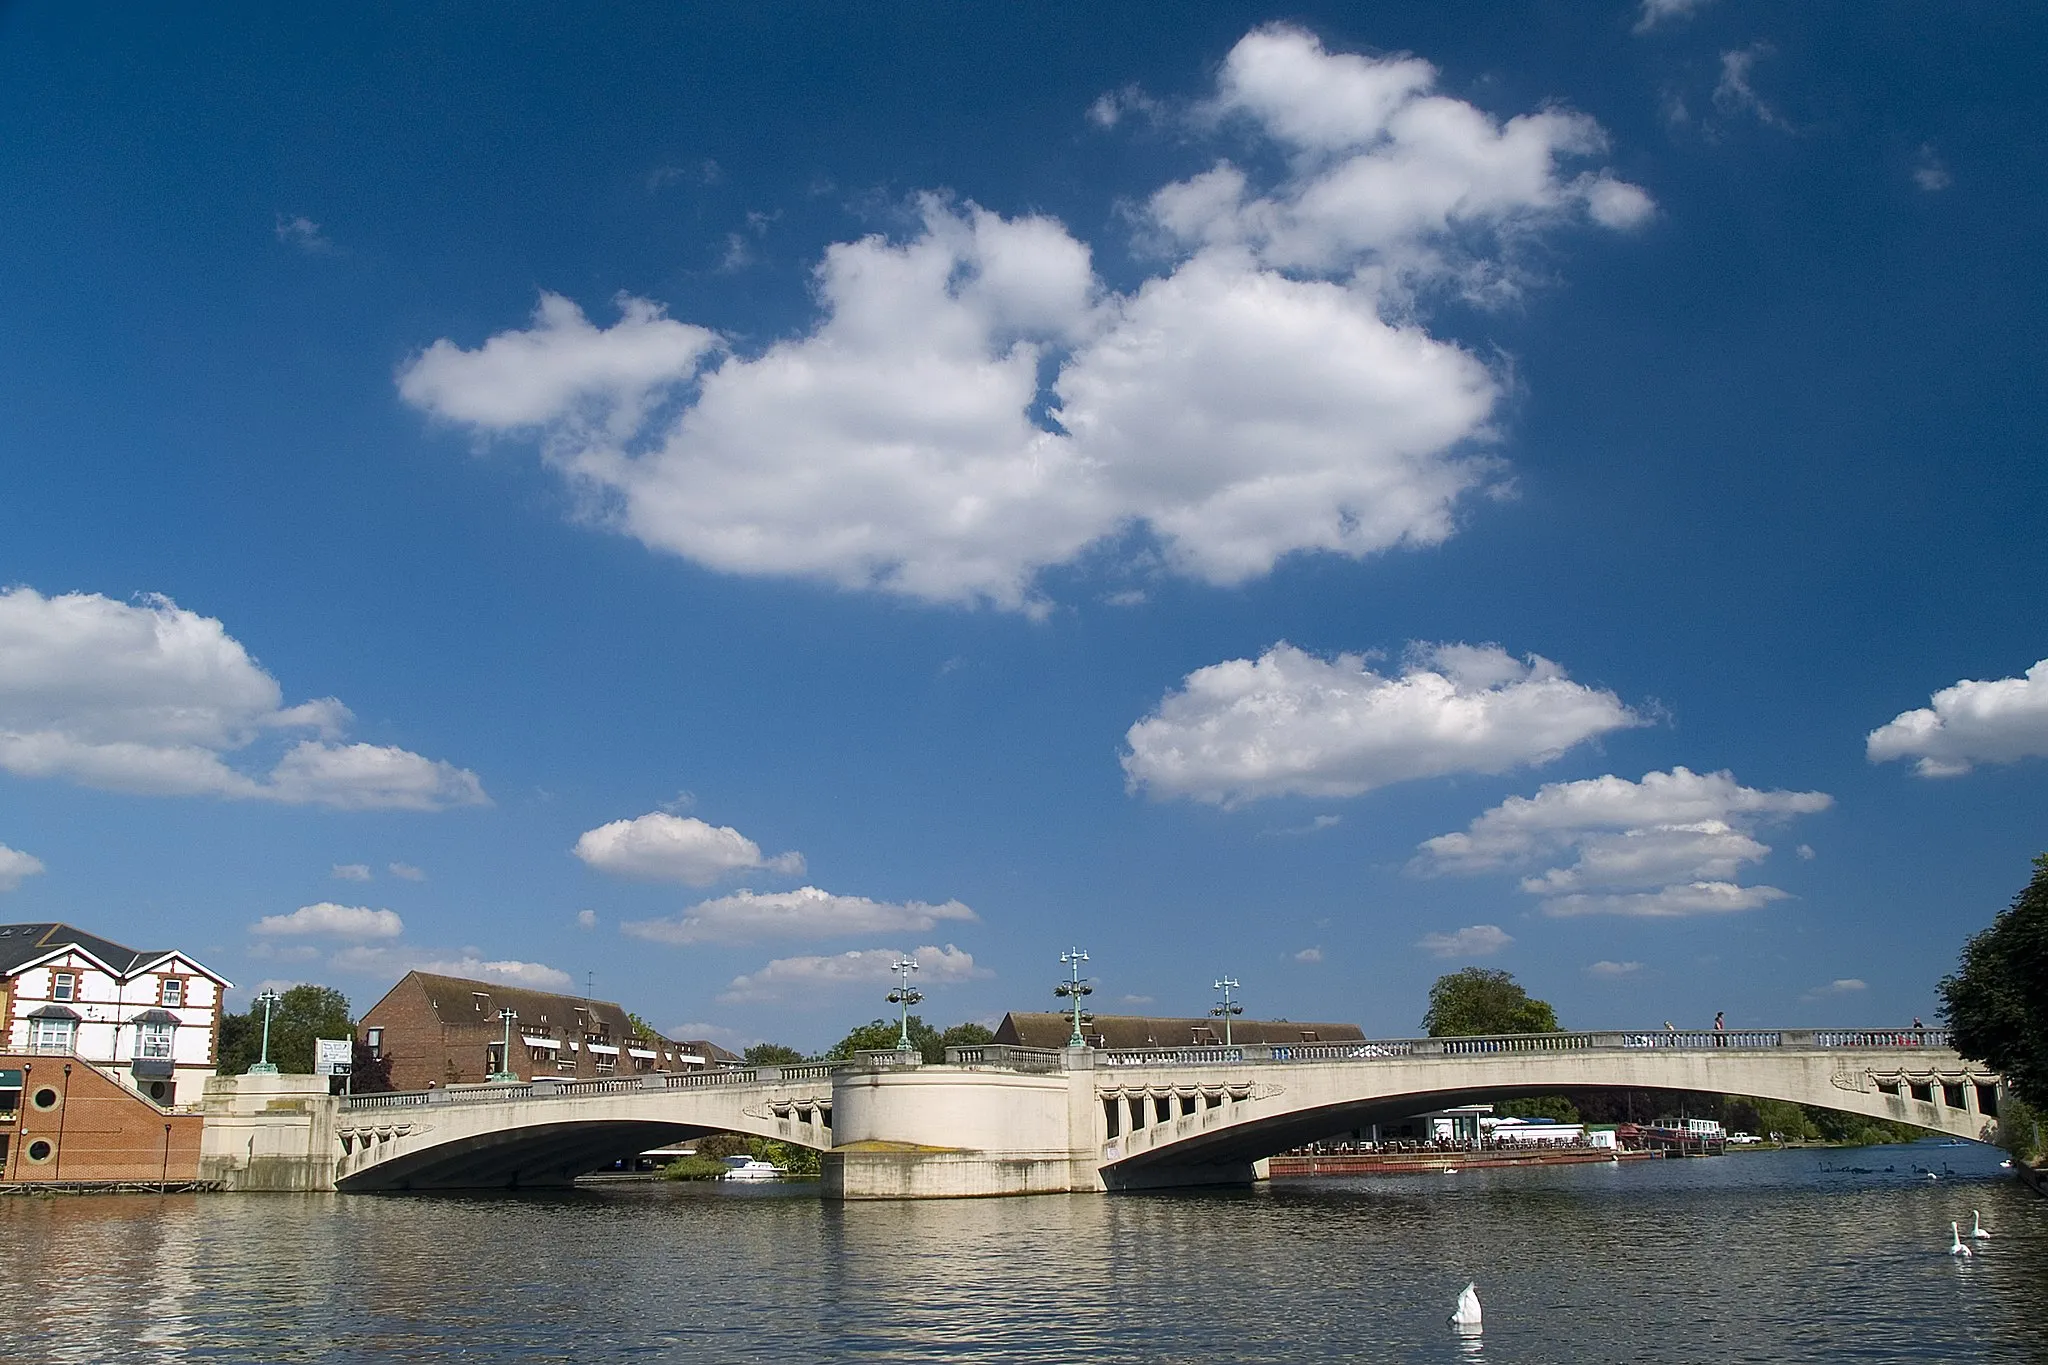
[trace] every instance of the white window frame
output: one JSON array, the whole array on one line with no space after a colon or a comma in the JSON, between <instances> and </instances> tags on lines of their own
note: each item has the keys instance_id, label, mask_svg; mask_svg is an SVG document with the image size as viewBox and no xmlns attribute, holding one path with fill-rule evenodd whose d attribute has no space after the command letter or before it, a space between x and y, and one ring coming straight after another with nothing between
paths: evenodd
<instances>
[{"instance_id":1,"label":"white window frame","mask_svg":"<svg viewBox=\"0 0 2048 1365\"><path fill-rule=\"evenodd\" d=\"M29 1021L31 1026L30 1040L31 1050L40 1053L72 1053L76 1048L77 1020L58 1018L36 1018Z\"/></svg>"},{"instance_id":2,"label":"white window frame","mask_svg":"<svg viewBox=\"0 0 2048 1365\"><path fill-rule=\"evenodd\" d=\"M138 1025L139 1030L136 1057L148 1060L172 1060L174 1055L175 1025L162 1023L146 1022Z\"/></svg>"},{"instance_id":3,"label":"white window frame","mask_svg":"<svg viewBox=\"0 0 2048 1365\"><path fill-rule=\"evenodd\" d=\"M64 1003L76 1002L80 977L73 971L52 971L51 975L50 998L53 1002Z\"/></svg>"},{"instance_id":4,"label":"white window frame","mask_svg":"<svg viewBox=\"0 0 2048 1365\"><path fill-rule=\"evenodd\" d=\"M167 977L160 981L160 1004L167 1008L182 1008L184 1004L184 982L181 978Z\"/></svg>"}]
</instances>

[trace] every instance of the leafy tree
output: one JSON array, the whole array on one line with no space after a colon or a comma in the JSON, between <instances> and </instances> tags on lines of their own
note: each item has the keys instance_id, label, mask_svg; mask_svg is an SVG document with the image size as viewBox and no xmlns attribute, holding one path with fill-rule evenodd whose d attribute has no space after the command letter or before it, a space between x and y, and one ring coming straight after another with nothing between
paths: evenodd
<instances>
[{"instance_id":1,"label":"leafy tree","mask_svg":"<svg viewBox=\"0 0 2048 1365\"><path fill-rule=\"evenodd\" d=\"M1546 1002L1531 998L1508 971L1470 967L1439 977L1431 988L1423 1025L1430 1037L1556 1032L1559 1028L1553 1008Z\"/></svg>"},{"instance_id":2,"label":"leafy tree","mask_svg":"<svg viewBox=\"0 0 2048 1365\"><path fill-rule=\"evenodd\" d=\"M1581 1121L1580 1111L1568 1098L1555 1095L1516 1098L1496 1103L1495 1110L1497 1114L1528 1119L1547 1118L1563 1123L1577 1123Z\"/></svg>"},{"instance_id":3,"label":"leafy tree","mask_svg":"<svg viewBox=\"0 0 2048 1365\"><path fill-rule=\"evenodd\" d=\"M348 999L336 989L307 983L285 990L272 1010L269 1034L269 1059L282 1073L311 1074L314 1062L314 1039L355 1037ZM242 1074L261 1059L264 1015L261 1005L253 1003L245 1014L222 1016L218 1072L227 1075Z\"/></svg>"},{"instance_id":4,"label":"leafy tree","mask_svg":"<svg viewBox=\"0 0 2048 1365\"><path fill-rule=\"evenodd\" d=\"M2033 878L1989 927L1971 938L1964 947L1957 971L1940 981L1941 1015L1952 1029L1956 1050L1999 1068L2010 1088L2035 1105L2048 1105L2048 852L2035 857Z\"/></svg>"},{"instance_id":5,"label":"leafy tree","mask_svg":"<svg viewBox=\"0 0 2048 1365\"><path fill-rule=\"evenodd\" d=\"M752 1045L745 1050L742 1058L749 1066L797 1064L808 1060L806 1056L796 1049L779 1044L763 1042Z\"/></svg>"},{"instance_id":6,"label":"leafy tree","mask_svg":"<svg viewBox=\"0 0 2048 1365\"><path fill-rule=\"evenodd\" d=\"M943 1048L983 1046L994 1042L994 1032L984 1025L974 1022L965 1022L945 1030L941 1037Z\"/></svg>"},{"instance_id":7,"label":"leafy tree","mask_svg":"<svg viewBox=\"0 0 2048 1365\"><path fill-rule=\"evenodd\" d=\"M2039 1119L2032 1107L2015 1095L2007 1094L1999 1115L1999 1143L2017 1160L2031 1163L2039 1161L2043 1155L2042 1133Z\"/></svg>"},{"instance_id":8,"label":"leafy tree","mask_svg":"<svg viewBox=\"0 0 2048 1365\"><path fill-rule=\"evenodd\" d=\"M392 1058L387 1054L379 1058L366 1043L358 1039L353 1046L349 1090L356 1094L386 1093L392 1090L391 1076Z\"/></svg>"},{"instance_id":9,"label":"leafy tree","mask_svg":"<svg viewBox=\"0 0 2048 1365\"><path fill-rule=\"evenodd\" d=\"M900 1036L899 1021L878 1018L854 1028L824 1055L831 1060L847 1060L859 1051L888 1050L896 1047ZM943 1063L944 1045L942 1035L919 1016L909 1015L908 1031L913 1050L917 1051L926 1063Z\"/></svg>"},{"instance_id":10,"label":"leafy tree","mask_svg":"<svg viewBox=\"0 0 2048 1365\"><path fill-rule=\"evenodd\" d=\"M647 1042L658 1042L665 1041L664 1036L647 1021L636 1013L628 1012L627 1018L634 1038Z\"/></svg>"}]
</instances>

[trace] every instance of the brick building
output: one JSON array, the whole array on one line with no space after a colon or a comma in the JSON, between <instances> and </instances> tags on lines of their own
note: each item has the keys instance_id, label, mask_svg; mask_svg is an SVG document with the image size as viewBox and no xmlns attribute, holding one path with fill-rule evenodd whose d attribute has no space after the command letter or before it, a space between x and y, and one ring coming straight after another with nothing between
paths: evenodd
<instances>
[{"instance_id":1,"label":"brick building","mask_svg":"<svg viewBox=\"0 0 2048 1365\"><path fill-rule=\"evenodd\" d=\"M485 1081L494 1073L507 1069L524 1080L545 1077L576 1079L705 1069L713 1060L704 1048L638 1032L624 1009L616 1003L414 971L402 978L358 1023L358 1037L377 1057L390 1059L392 1088L402 1091ZM502 1059L508 1010L512 1014L510 1067Z\"/></svg>"},{"instance_id":2,"label":"brick building","mask_svg":"<svg viewBox=\"0 0 2048 1365\"><path fill-rule=\"evenodd\" d=\"M120 1074L75 1057L52 1053L26 1054L0 1051L0 1181L15 1183L71 1183L78 1182L183 1183L197 1178L203 1119L196 1113L171 1112L129 1088Z\"/></svg>"},{"instance_id":3,"label":"brick building","mask_svg":"<svg viewBox=\"0 0 2048 1365\"><path fill-rule=\"evenodd\" d=\"M167 1107L197 1105L215 1068L223 994L231 983L176 950L134 950L60 923L0 924L0 1050L25 1056L72 1057L101 1067L128 1087Z\"/></svg>"},{"instance_id":4,"label":"brick building","mask_svg":"<svg viewBox=\"0 0 2048 1365\"><path fill-rule=\"evenodd\" d=\"M1224 1026L1215 1018L1178 1019L1137 1016L1098 1016L1082 1027L1083 1037L1090 1047L1113 1049L1221 1046ZM1351 1024L1232 1019L1230 1029L1233 1043L1285 1044L1290 1043L1364 1041L1362 1029ZM995 1033L995 1043L1040 1048L1066 1048L1073 1032L1072 1016L1064 1013L1014 1012L1006 1015Z\"/></svg>"}]
</instances>

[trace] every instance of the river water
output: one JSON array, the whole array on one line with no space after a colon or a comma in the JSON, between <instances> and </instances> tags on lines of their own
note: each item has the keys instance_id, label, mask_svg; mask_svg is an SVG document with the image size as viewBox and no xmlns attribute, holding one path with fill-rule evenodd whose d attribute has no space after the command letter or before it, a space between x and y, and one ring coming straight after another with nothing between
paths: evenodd
<instances>
[{"instance_id":1,"label":"river water","mask_svg":"<svg viewBox=\"0 0 2048 1365\"><path fill-rule=\"evenodd\" d=\"M1716 1159L1275 1182L1253 1190L828 1206L812 1187L607 1183L564 1193L487 1196L114 1196L0 1199L0 1356L11 1362L758 1362L858 1361L1411 1362L2048 1361L2048 1204L1999 1170L1994 1150L1923 1145L1734 1155ZM1445 1319L1468 1278L1486 1304L1483 1335L1460 1339ZM1968 1260L1948 1255L1951 1219L1969 1233L1972 1208L1995 1235Z\"/></svg>"}]
</instances>

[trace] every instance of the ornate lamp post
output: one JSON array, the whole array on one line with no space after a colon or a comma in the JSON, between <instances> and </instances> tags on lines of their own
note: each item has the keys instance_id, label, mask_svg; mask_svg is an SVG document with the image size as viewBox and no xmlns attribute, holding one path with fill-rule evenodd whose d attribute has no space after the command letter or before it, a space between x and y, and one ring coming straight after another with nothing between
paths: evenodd
<instances>
[{"instance_id":1,"label":"ornate lamp post","mask_svg":"<svg viewBox=\"0 0 2048 1365\"><path fill-rule=\"evenodd\" d=\"M520 1079L511 1066L511 1049L512 1027L519 1017L515 1011L509 1008L501 1008L500 1018L504 1025L504 1035L499 1070L490 1074L488 1080L492 1083L517 1083Z\"/></svg>"},{"instance_id":2,"label":"ornate lamp post","mask_svg":"<svg viewBox=\"0 0 2048 1365\"><path fill-rule=\"evenodd\" d=\"M1240 988L1241 982L1227 976L1214 982L1214 988L1222 992L1221 1000L1210 1010L1211 1016L1222 1018L1224 1030L1224 1042L1226 1046L1232 1045L1232 1018L1244 1014L1243 1005L1234 1001L1232 992Z\"/></svg>"},{"instance_id":3,"label":"ornate lamp post","mask_svg":"<svg viewBox=\"0 0 2048 1365\"><path fill-rule=\"evenodd\" d=\"M1069 967L1070 979L1056 984L1054 994L1069 1001L1073 1028L1067 1046L1074 1048L1086 1046L1081 1024L1092 1020L1093 1016L1083 1010L1083 998L1092 993L1093 987L1080 974L1080 964L1089 960L1085 951L1075 948L1062 953L1061 962Z\"/></svg>"},{"instance_id":4,"label":"ornate lamp post","mask_svg":"<svg viewBox=\"0 0 2048 1365\"><path fill-rule=\"evenodd\" d=\"M908 1032L908 1016L910 1007L923 999L922 994L910 985L910 975L920 968L914 958L906 956L893 963L893 969L899 976L901 984L886 997L889 1003L900 1005L901 1019L897 1052L908 1053L913 1049Z\"/></svg>"},{"instance_id":5,"label":"ornate lamp post","mask_svg":"<svg viewBox=\"0 0 2048 1365\"><path fill-rule=\"evenodd\" d=\"M260 1060L249 1068L249 1074L274 1075L279 1074L279 1068L268 1059L268 1047L273 1009L281 998L274 990L266 988L253 1002L263 1006L264 1014Z\"/></svg>"}]
</instances>

